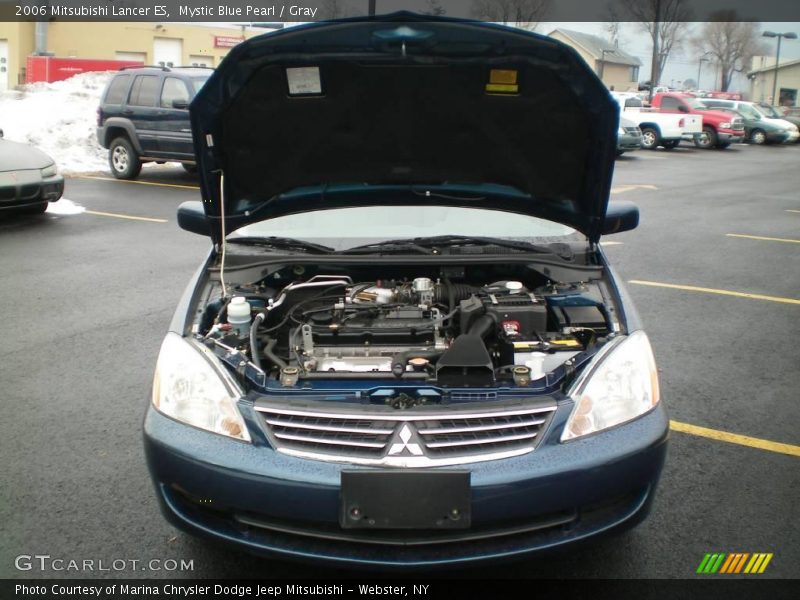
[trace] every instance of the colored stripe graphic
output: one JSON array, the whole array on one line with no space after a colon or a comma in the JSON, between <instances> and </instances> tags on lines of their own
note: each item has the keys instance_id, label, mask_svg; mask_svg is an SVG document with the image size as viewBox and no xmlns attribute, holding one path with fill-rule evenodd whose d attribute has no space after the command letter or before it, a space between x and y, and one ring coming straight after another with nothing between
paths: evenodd
<instances>
[{"instance_id":1,"label":"colored stripe graphic","mask_svg":"<svg viewBox=\"0 0 800 600\"><path fill-rule=\"evenodd\" d=\"M732 565L735 561L736 555L734 554L729 554L727 559L722 566L719 573L729 573Z\"/></svg>"},{"instance_id":2,"label":"colored stripe graphic","mask_svg":"<svg viewBox=\"0 0 800 600\"><path fill-rule=\"evenodd\" d=\"M702 574L760 574L764 572L767 566L773 557L773 553L706 553L698 567L696 572Z\"/></svg>"}]
</instances>

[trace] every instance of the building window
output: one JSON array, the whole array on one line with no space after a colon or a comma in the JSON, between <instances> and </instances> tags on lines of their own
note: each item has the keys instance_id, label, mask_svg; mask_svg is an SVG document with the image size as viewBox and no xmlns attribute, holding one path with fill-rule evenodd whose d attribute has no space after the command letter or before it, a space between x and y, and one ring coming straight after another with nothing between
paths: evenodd
<instances>
[{"instance_id":1,"label":"building window","mask_svg":"<svg viewBox=\"0 0 800 600\"><path fill-rule=\"evenodd\" d=\"M795 106L797 102L797 94L798 90L796 89L785 88L781 87L779 93L779 100L778 104L781 106Z\"/></svg>"},{"instance_id":2,"label":"building window","mask_svg":"<svg viewBox=\"0 0 800 600\"><path fill-rule=\"evenodd\" d=\"M629 81L636 82L638 81L639 77L639 66L631 66L629 72Z\"/></svg>"}]
</instances>

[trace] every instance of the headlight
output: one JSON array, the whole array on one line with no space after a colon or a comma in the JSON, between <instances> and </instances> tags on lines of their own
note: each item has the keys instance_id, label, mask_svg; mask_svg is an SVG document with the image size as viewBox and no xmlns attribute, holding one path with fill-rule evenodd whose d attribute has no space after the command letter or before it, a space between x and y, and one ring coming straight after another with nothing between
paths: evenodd
<instances>
[{"instance_id":1,"label":"headlight","mask_svg":"<svg viewBox=\"0 0 800 600\"><path fill-rule=\"evenodd\" d=\"M720 124L720 127L723 129L730 129L731 127L731 123L729 122L724 122Z\"/></svg>"},{"instance_id":2,"label":"headlight","mask_svg":"<svg viewBox=\"0 0 800 600\"><path fill-rule=\"evenodd\" d=\"M620 126L618 130L618 135L624 135L626 133L623 127Z\"/></svg>"},{"instance_id":3,"label":"headlight","mask_svg":"<svg viewBox=\"0 0 800 600\"><path fill-rule=\"evenodd\" d=\"M631 420L651 410L659 401L659 387L655 361L648 338L643 331L637 331L626 337L621 337L611 343L606 351L597 356L573 385L569 394L575 402L575 406L566 424L561 440L565 441L600 431Z\"/></svg>"},{"instance_id":4,"label":"headlight","mask_svg":"<svg viewBox=\"0 0 800 600\"><path fill-rule=\"evenodd\" d=\"M169 333L163 341L157 363L154 379L152 401L155 408L164 414L187 424L219 434L250 442L250 437L242 417L236 405L236 399L243 394L234 381L225 374L222 367L210 351L185 339L174 333Z\"/></svg>"},{"instance_id":5,"label":"headlight","mask_svg":"<svg viewBox=\"0 0 800 600\"><path fill-rule=\"evenodd\" d=\"M55 176L58 172L57 167L55 163L54 163L42 169L41 170L41 178L47 178Z\"/></svg>"}]
</instances>

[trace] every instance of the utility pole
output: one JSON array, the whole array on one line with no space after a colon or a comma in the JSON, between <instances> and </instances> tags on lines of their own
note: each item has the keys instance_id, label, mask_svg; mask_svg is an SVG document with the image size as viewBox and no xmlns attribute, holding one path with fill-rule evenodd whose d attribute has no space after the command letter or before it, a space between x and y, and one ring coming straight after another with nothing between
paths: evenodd
<instances>
[{"instance_id":1,"label":"utility pole","mask_svg":"<svg viewBox=\"0 0 800 600\"><path fill-rule=\"evenodd\" d=\"M710 60L706 58L706 52L699 60L698 69L698 73L696 81L696 86L697 90L701 89L700 85L700 81L702 64L704 62L710 62Z\"/></svg>"},{"instance_id":2,"label":"utility pole","mask_svg":"<svg viewBox=\"0 0 800 600\"><path fill-rule=\"evenodd\" d=\"M764 31L762 35L764 37L777 38L777 47L775 69L773 81L773 88L771 105L779 105L779 98L776 98L777 90L777 82L779 70L779 63L781 44L782 38L793 39L797 39L797 34L793 32L777 33L770 31Z\"/></svg>"},{"instance_id":3,"label":"utility pole","mask_svg":"<svg viewBox=\"0 0 800 600\"><path fill-rule=\"evenodd\" d=\"M375 16L376 12L376 0L369 0L368 3L368 15L371 16Z\"/></svg>"}]
</instances>

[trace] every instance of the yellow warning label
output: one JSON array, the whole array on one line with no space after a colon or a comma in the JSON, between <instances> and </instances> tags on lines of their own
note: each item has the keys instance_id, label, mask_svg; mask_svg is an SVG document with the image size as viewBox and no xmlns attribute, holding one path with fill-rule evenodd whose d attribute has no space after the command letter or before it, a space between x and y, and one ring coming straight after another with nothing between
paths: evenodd
<instances>
[{"instance_id":1,"label":"yellow warning label","mask_svg":"<svg viewBox=\"0 0 800 600\"><path fill-rule=\"evenodd\" d=\"M518 72L515 70L491 69L490 74L490 84L517 84L517 78Z\"/></svg>"},{"instance_id":2,"label":"yellow warning label","mask_svg":"<svg viewBox=\"0 0 800 600\"><path fill-rule=\"evenodd\" d=\"M489 75L489 82L486 86L486 92L503 94L518 93L519 89L518 82L518 71L514 69L491 69Z\"/></svg>"},{"instance_id":3,"label":"yellow warning label","mask_svg":"<svg viewBox=\"0 0 800 600\"><path fill-rule=\"evenodd\" d=\"M514 84L490 84L492 83L486 85L486 91L492 93L518 93L518 85Z\"/></svg>"}]
</instances>

